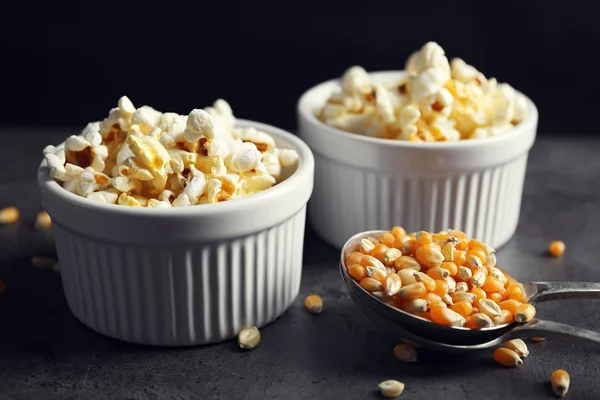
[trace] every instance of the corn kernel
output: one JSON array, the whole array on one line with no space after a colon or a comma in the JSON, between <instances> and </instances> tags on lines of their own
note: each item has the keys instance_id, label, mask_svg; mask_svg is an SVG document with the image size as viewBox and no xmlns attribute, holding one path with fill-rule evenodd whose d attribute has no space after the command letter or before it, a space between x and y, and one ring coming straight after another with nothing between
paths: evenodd
<instances>
[{"instance_id":1,"label":"corn kernel","mask_svg":"<svg viewBox=\"0 0 600 400\"><path fill-rule=\"evenodd\" d=\"M401 237L406 236L406 232L404 228L400 226L394 226L396 227L392 228L390 232L396 239Z\"/></svg>"},{"instance_id":2,"label":"corn kernel","mask_svg":"<svg viewBox=\"0 0 600 400\"><path fill-rule=\"evenodd\" d=\"M498 304L501 302L502 302L503 298L502 294L499 292L492 292L487 294L487 298Z\"/></svg>"},{"instance_id":3,"label":"corn kernel","mask_svg":"<svg viewBox=\"0 0 600 400\"><path fill-rule=\"evenodd\" d=\"M390 264L394 263L398 258L402 256L402 254L400 250L392 247L385 251L382 256L383 260L384 263L389 265Z\"/></svg>"},{"instance_id":4,"label":"corn kernel","mask_svg":"<svg viewBox=\"0 0 600 400\"><path fill-rule=\"evenodd\" d=\"M549 251L550 255L554 257L558 257L562 256L565 250L565 246L564 242L560 241L552 241L549 245Z\"/></svg>"},{"instance_id":5,"label":"corn kernel","mask_svg":"<svg viewBox=\"0 0 600 400\"><path fill-rule=\"evenodd\" d=\"M371 252L370 255L376 258L383 263L384 262L383 255L389 248L386 245L382 244L377 244Z\"/></svg>"},{"instance_id":6,"label":"corn kernel","mask_svg":"<svg viewBox=\"0 0 600 400\"><path fill-rule=\"evenodd\" d=\"M507 290L509 299L513 299L519 301L523 301L523 291L521 287L516 285L510 285Z\"/></svg>"},{"instance_id":7,"label":"corn kernel","mask_svg":"<svg viewBox=\"0 0 600 400\"><path fill-rule=\"evenodd\" d=\"M367 273L367 277L369 277L375 279L379 281L383 284L385 282L387 275L387 271L383 269L374 267L372 266L367 266L366 269Z\"/></svg>"},{"instance_id":8,"label":"corn kernel","mask_svg":"<svg viewBox=\"0 0 600 400\"><path fill-rule=\"evenodd\" d=\"M385 266L381 261L374 257L369 255L365 255L361 260L361 264L365 267L371 266L375 268L380 268L378 269L386 270Z\"/></svg>"},{"instance_id":9,"label":"corn kernel","mask_svg":"<svg viewBox=\"0 0 600 400\"><path fill-rule=\"evenodd\" d=\"M498 279L492 276L487 276L483 285L482 284L482 289L486 291L487 292L497 292L501 291L504 287L504 283Z\"/></svg>"},{"instance_id":10,"label":"corn kernel","mask_svg":"<svg viewBox=\"0 0 600 400\"><path fill-rule=\"evenodd\" d=\"M467 257L464 265L474 271L482 268L483 264L481 260L478 256L471 254L467 254Z\"/></svg>"},{"instance_id":11,"label":"corn kernel","mask_svg":"<svg viewBox=\"0 0 600 400\"><path fill-rule=\"evenodd\" d=\"M491 318L485 314L480 312L476 312L469 316L466 326L471 329L478 329L487 328L493 326L493 322Z\"/></svg>"},{"instance_id":12,"label":"corn kernel","mask_svg":"<svg viewBox=\"0 0 600 400\"><path fill-rule=\"evenodd\" d=\"M457 302L450 306L450 309L458 313L465 318L468 318L472 312L473 308L472 303L464 300L463 301Z\"/></svg>"},{"instance_id":13,"label":"corn kernel","mask_svg":"<svg viewBox=\"0 0 600 400\"><path fill-rule=\"evenodd\" d=\"M385 290L387 295L390 296L396 295L400 290L402 286L402 282L400 276L395 273L389 273L386 278L385 281Z\"/></svg>"},{"instance_id":14,"label":"corn kernel","mask_svg":"<svg viewBox=\"0 0 600 400\"><path fill-rule=\"evenodd\" d=\"M417 281L414 276L414 270L410 269L402 269L396 272L401 279L403 287L412 284L417 283Z\"/></svg>"},{"instance_id":15,"label":"corn kernel","mask_svg":"<svg viewBox=\"0 0 600 400\"><path fill-rule=\"evenodd\" d=\"M364 255L360 252L351 252L346 259L345 264L347 267L354 264L360 264L361 261Z\"/></svg>"},{"instance_id":16,"label":"corn kernel","mask_svg":"<svg viewBox=\"0 0 600 400\"><path fill-rule=\"evenodd\" d=\"M472 277L472 273L471 269L468 268L463 266L459 266L457 269L457 278L458 278L466 282L470 280Z\"/></svg>"},{"instance_id":17,"label":"corn kernel","mask_svg":"<svg viewBox=\"0 0 600 400\"><path fill-rule=\"evenodd\" d=\"M400 344L394 347L393 352L394 356L401 361L411 363L418 362L418 357L416 349L412 346L408 344Z\"/></svg>"},{"instance_id":18,"label":"corn kernel","mask_svg":"<svg viewBox=\"0 0 600 400\"><path fill-rule=\"evenodd\" d=\"M389 247L391 247L395 240L396 239L393 234L389 232L384 232L380 237L379 241L383 244Z\"/></svg>"},{"instance_id":19,"label":"corn kernel","mask_svg":"<svg viewBox=\"0 0 600 400\"><path fill-rule=\"evenodd\" d=\"M515 319L513 315L510 311L506 310L501 310L502 315L498 317L493 318L494 325L503 325L511 322Z\"/></svg>"},{"instance_id":20,"label":"corn kernel","mask_svg":"<svg viewBox=\"0 0 600 400\"><path fill-rule=\"evenodd\" d=\"M430 301L426 300L422 298L416 298L418 299L408 300L403 302L402 307L403 310L412 314L416 314L418 313L427 311L427 310L431 304Z\"/></svg>"},{"instance_id":21,"label":"corn kernel","mask_svg":"<svg viewBox=\"0 0 600 400\"><path fill-rule=\"evenodd\" d=\"M44 231L51 230L51 219L47 212L43 210L37 214L34 226L36 230Z\"/></svg>"},{"instance_id":22,"label":"corn kernel","mask_svg":"<svg viewBox=\"0 0 600 400\"><path fill-rule=\"evenodd\" d=\"M348 273L351 277L357 281L359 281L366 277L367 272L365 268L359 264L352 264L348 269Z\"/></svg>"},{"instance_id":23,"label":"corn kernel","mask_svg":"<svg viewBox=\"0 0 600 400\"><path fill-rule=\"evenodd\" d=\"M458 267L454 263L449 261L445 261L439 266L442 268L448 270L450 276L453 277L457 275L458 271Z\"/></svg>"},{"instance_id":24,"label":"corn kernel","mask_svg":"<svg viewBox=\"0 0 600 400\"><path fill-rule=\"evenodd\" d=\"M413 283L415 284L410 284L402 287L398 293L401 298L405 300L411 300L416 299L423 296L427 291L423 283ZM364 279L369 279L368 277Z\"/></svg>"},{"instance_id":25,"label":"corn kernel","mask_svg":"<svg viewBox=\"0 0 600 400\"><path fill-rule=\"evenodd\" d=\"M475 294L476 297L473 302L474 306L478 306L480 300L488 298L486 293L483 289L474 287L471 291L472 294Z\"/></svg>"},{"instance_id":26,"label":"corn kernel","mask_svg":"<svg viewBox=\"0 0 600 400\"><path fill-rule=\"evenodd\" d=\"M372 293L375 292L382 291L383 289L383 284L379 281L375 279L370 277L367 277L362 279L359 283L360 286L367 291Z\"/></svg>"},{"instance_id":27,"label":"corn kernel","mask_svg":"<svg viewBox=\"0 0 600 400\"><path fill-rule=\"evenodd\" d=\"M3 224L10 224L18 222L20 218L20 214L19 210L15 207L6 207L8 208L1 209L0 212L0 225Z\"/></svg>"},{"instance_id":28,"label":"corn kernel","mask_svg":"<svg viewBox=\"0 0 600 400\"><path fill-rule=\"evenodd\" d=\"M257 326L253 326L248 328L242 329L238 334L238 344L240 348L247 349L251 349L257 346L261 340L261 336Z\"/></svg>"},{"instance_id":29,"label":"corn kernel","mask_svg":"<svg viewBox=\"0 0 600 400\"><path fill-rule=\"evenodd\" d=\"M514 367L519 366L523 364L522 360L516 352L507 348L499 348L494 351L493 356L494 360L502 365L509 367Z\"/></svg>"},{"instance_id":30,"label":"corn kernel","mask_svg":"<svg viewBox=\"0 0 600 400\"><path fill-rule=\"evenodd\" d=\"M394 380L389 380L382 382L378 385L381 393L383 397L390 398L394 398L400 396L404 390L405 386L404 383Z\"/></svg>"},{"instance_id":31,"label":"corn kernel","mask_svg":"<svg viewBox=\"0 0 600 400\"><path fill-rule=\"evenodd\" d=\"M466 252L464 251L454 249L454 258L453 262L458 266L461 266L465 264L466 260Z\"/></svg>"},{"instance_id":32,"label":"corn kernel","mask_svg":"<svg viewBox=\"0 0 600 400\"><path fill-rule=\"evenodd\" d=\"M520 323L528 322L534 318L536 313L536 310L533 305L526 303L520 304L517 308L515 315L515 320Z\"/></svg>"},{"instance_id":33,"label":"corn kernel","mask_svg":"<svg viewBox=\"0 0 600 400\"><path fill-rule=\"evenodd\" d=\"M362 239L361 240L360 247L360 251L364 254L370 254L373 249L375 248L375 244L370 240L368 238L364 238Z\"/></svg>"},{"instance_id":34,"label":"corn kernel","mask_svg":"<svg viewBox=\"0 0 600 400\"><path fill-rule=\"evenodd\" d=\"M525 358L529 355L529 352L527 347L524 341L520 339L514 339L504 343L504 346L509 349L515 351L520 357Z\"/></svg>"},{"instance_id":35,"label":"corn kernel","mask_svg":"<svg viewBox=\"0 0 600 400\"><path fill-rule=\"evenodd\" d=\"M568 391L570 384L570 379L569 374L564 370L560 369L553 372L551 376L551 385L554 392L557 396L564 397Z\"/></svg>"},{"instance_id":36,"label":"corn kernel","mask_svg":"<svg viewBox=\"0 0 600 400\"><path fill-rule=\"evenodd\" d=\"M442 298L436 294L429 292L424 295L420 298L429 302L429 306L433 307L436 306L442 306L445 304L442 300Z\"/></svg>"},{"instance_id":37,"label":"corn kernel","mask_svg":"<svg viewBox=\"0 0 600 400\"><path fill-rule=\"evenodd\" d=\"M477 248L470 248L467 253L467 260L469 257L469 255L476 256L481 262L483 267L487 262L487 254L484 249L475 247Z\"/></svg>"},{"instance_id":38,"label":"corn kernel","mask_svg":"<svg viewBox=\"0 0 600 400\"><path fill-rule=\"evenodd\" d=\"M471 279L471 284L474 288L478 288L482 286L485 282L486 278L485 272L481 270L477 270L473 275Z\"/></svg>"},{"instance_id":39,"label":"corn kernel","mask_svg":"<svg viewBox=\"0 0 600 400\"><path fill-rule=\"evenodd\" d=\"M456 286L457 284L455 280L450 276L445 279L445 281L447 284L449 293L454 293L456 290Z\"/></svg>"},{"instance_id":40,"label":"corn kernel","mask_svg":"<svg viewBox=\"0 0 600 400\"><path fill-rule=\"evenodd\" d=\"M490 299L484 299L479 301L478 307L482 313L483 313L487 315L491 318L501 317L502 315L502 311L497 303L496 303Z\"/></svg>"},{"instance_id":41,"label":"corn kernel","mask_svg":"<svg viewBox=\"0 0 600 400\"><path fill-rule=\"evenodd\" d=\"M454 302L467 301L471 303L473 303L477 297L475 294L467 292L460 292L458 291L452 294L451 295L451 296Z\"/></svg>"},{"instance_id":42,"label":"corn kernel","mask_svg":"<svg viewBox=\"0 0 600 400\"><path fill-rule=\"evenodd\" d=\"M403 254L408 255L412 255L416 252L418 244L416 240L411 238L403 242L402 248L401 250Z\"/></svg>"},{"instance_id":43,"label":"corn kernel","mask_svg":"<svg viewBox=\"0 0 600 400\"><path fill-rule=\"evenodd\" d=\"M446 295L441 296L441 298L444 304L445 304L448 306L450 306L454 304L452 297L448 294L444 294Z\"/></svg>"},{"instance_id":44,"label":"corn kernel","mask_svg":"<svg viewBox=\"0 0 600 400\"><path fill-rule=\"evenodd\" d=\"M416 249L416 260L423 266L429 268L439 267L444 260L444 256L442 255L441 251L430 245L420 246Z\"/></svg>"},{"instance_id":45,"label":"corn kernel","mask_svg":"<svg viewBox=\"0 0 600 400\"><path fill-rule=\"evenodd\" d=\"M456 284L456 292L467 292L468 290L468 284L465 282L459 282L457 283Z\"/></svg>"},{"instance_id":46,"label":"corn kernel","mask_svg":"<svg viewBox=\"0 0 600 400\"><path fill-rule=\"evenodd\" d=\"M502 311L503 310L507 310L511 312L514 316L516 314L517 308L522 304L518 301L513 299L509 299L509 300L502 301L499 305Z\"/></svg>"},{"instance_id":47,"label":"corn kernel","mask_svg":"<svg viewBox=\"0 0 600 400\"><path fill-rule=\"evenodd\" d=\"M420 271L421 267L419 263L418 263L416 259L410 256L406 256L402 255L394 261L394 268L397 270L407 269L411 269L416 271Z\"/></svg>"},{"instance_id":48,"label":"corn kernel","mask_svg":"<svg viewBox=\"0 0 600 400\"><path fill-rule=\"evenodd\" d=\"M420 245L428 245L432 243L433 242L433 238L431 234L431 233L425 231L421 231L416 234L415 239L417 240Z\"/></svg>"},{"instance_id":49,"label":"corn kernel","mask_svg":"<svg viewBox=\"0 0 600 400\"><path fill-rule=\"evenodd\" d=\"M413 275L416 281L418 282L422 282L425 286L427 290L427 291L431 292L436 289L435 288L436 284L434 279L422 272L418 271L413 271Z\"/></svg>"},{"instance_id":50,"label":"corn kernel","mask_svg":"<svg viewBox=\"0 0 600 400\"><path fill-rule=\"evenodd\" d=\"M448 285L445 280L437 280L437 279L434 281L436 285L434 290L432 292L442 297L448 294L449 293L449 289Z\"/></svg>"},{"instance_id":51,"label":"corn kernel","mask_svg":"<svg viewBox=\"0 0 600 400\"><path fill-rule=\"evenodd\" d=\"M488 276L491 276L499 280L505 284L508 280L507 276L499 269L495 267L490 267L486 270L488 270Z\"/></svg>"},{"instance_id":52,"label":"corn kernel","mask_svg":"<svg viewBox=\"0 0 600 400\"><path fill-rule=\"evenodd\" d=\"M323 306L323 302L321 297L315 294L311 294L306 297L304 303L305 306L308 311L313 314L319 314L322 312Z\"/></svg>"},{"instance_id":53,"label":"corn kernel","mask_svg":"<svg viewBox=\"0 0 600 400\"><path fill-rule=\"evenodd\" d=\"M531 337L531 340L534 342L540 342L545 340L545 338L539 337Z\"/></svg>"},{"instance_id":54,"label":"corn kernel","mask_svg":"<svg viewBox=\"0 0 600 400\"><path fill-rule=\"evenodd\" d=\"M441 307L432 307L430 311L431 316L434 322L441 325L448 326L464 326L466 322L465 318L463 316L447 307Z\"/></svg>"}]
</instances>

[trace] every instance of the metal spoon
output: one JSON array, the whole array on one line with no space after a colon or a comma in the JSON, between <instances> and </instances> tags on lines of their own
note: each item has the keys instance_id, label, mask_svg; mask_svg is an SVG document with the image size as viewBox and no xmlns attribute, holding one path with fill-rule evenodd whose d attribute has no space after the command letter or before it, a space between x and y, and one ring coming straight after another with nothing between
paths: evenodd
<instances>
[{"instance_id":1,"label":"metal spoon","mask_svg":"<svg viewBox=\"0 0 600 400\"><path fill-rule=\"evenodd\" d=\"M377 237L386 231L370 231L357 234L348 240L341 250L340 271L349 293L356 304L377 326L401 339L417 346L445 352L463 352L483 349L497 345L514 338L530 336L539 336L551 339L562 340L600 349L600 333L595 332L551 321L533 320L524 324L511 323L477 330L460 327L448 327L437 324L386 304L365 290L347 273L344 262L349 253L357 249L361 239L368 237ZM525 294L531 304L556 299L600 299L600 283L553 282L523 283Z\"/></svg>"}]
</instances>

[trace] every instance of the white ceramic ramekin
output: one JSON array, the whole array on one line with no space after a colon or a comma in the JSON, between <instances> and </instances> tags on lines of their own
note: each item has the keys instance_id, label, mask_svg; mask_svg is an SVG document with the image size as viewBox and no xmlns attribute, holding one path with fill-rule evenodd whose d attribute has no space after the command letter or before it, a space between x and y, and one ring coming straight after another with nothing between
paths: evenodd
<instances>
[{"instance_id":1,"label":"white ceramic ramekin","mask_svg":"<svg viewBox=\"0 0 600 400\"><path fill-rule=\"evenodd\" d=\"M528 99L529 117L508 133L487 139L455 142L415 143L374 138L348 133L324 124L315 117L315 113L339 85L338 80L331 80L313 87L303 94L298 103L299 134L314 152L316 167L315 186L309 207L309 218L314 229L327 241L340 249L348 238L359 232L378 229L388 229L395 225L401 225L409 231L427 230L438 231L450 228L462 230L471 237L475 237L495 247L500 247L508 241L514 233L518 222L528 153L535 139L538 117L536 106ZM396 82L404 73L400 71L371 73L374 78L382 82Z\"/></svg>"},{"instance_id":2,"label":"white ceramic ramekin","mask_svg":"<svg viewBox=\"0 0 600 400\"><path fill-rule=\"evenodd\" d=\"M93 330L111 337L135 343L168 346L197 345L217 342L234 337L243 327L255 325L261 327L276 319L289 307L298 294L301 277L306 205L313 189L314 159L308 146L293 135L280 129L251 121L237 120L240 126L254 127L273 136L279 147L296 149L301 157L297 169L283 182L261 193L227 202L182 208L140 208L98 204L68 192L52 179L44 161L37 172L44 207L51 217L66 298L74 315Z\"/></svg>"}]
</instances>

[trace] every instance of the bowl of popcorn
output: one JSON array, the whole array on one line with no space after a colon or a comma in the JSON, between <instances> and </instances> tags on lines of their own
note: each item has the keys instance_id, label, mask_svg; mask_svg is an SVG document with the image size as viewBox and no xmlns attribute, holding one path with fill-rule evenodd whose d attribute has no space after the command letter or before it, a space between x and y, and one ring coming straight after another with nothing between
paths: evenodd
<instances>
[{"instance_id":1,"label":"bowl of popcorn","mask_svg":"<svg viewBox=\"0 0 600 400\"><path fill-rule=\"evenodd\" d=\"M299 134L312 149L316 164L315 189L309 207L309 218L314 228L325 240L339 248L355 233L393 226L401 221L408 231L441 231L449 226L499 248L512 237L518 222L528 153L535 140L538 117L537 109L531 100L505 83L500 84L458 58L449 61L441 47L431 41L409 57L404 70L367 73L362 67L352 67L338 80L327 81L310 89L302 95L298 103Z\"/></svg>"},{"instance_id":2,"label":"bowl of popcorn","mask_svg":"<svg viewBox=\"0 0 600 400\"><path fill-rule=\"evenodd\" d=\"M134 343L174 346L214 343L235 337L240 330L249 326L264 326L281 315L298 295L301 276L306 205L313 188L314 161L310 149L294 135L269 125L235 118L227 102L218 99L212 107L192 110L188 115L158 112L147 105L136 109L127 97L123 97L104 120L88 124L79 135L72 136L59 146L47 146L38 173L43 205L51 217L66 299L74 315L86 325L105 335Z\"/></svg>"}]
</instances>

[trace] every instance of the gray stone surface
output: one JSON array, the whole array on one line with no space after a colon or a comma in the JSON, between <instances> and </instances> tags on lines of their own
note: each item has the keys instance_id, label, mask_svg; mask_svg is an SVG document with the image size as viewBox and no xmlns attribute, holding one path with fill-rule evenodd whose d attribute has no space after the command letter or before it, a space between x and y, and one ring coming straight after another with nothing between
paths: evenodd
<instances>
[{"instance_id":1,"label":"gray stone surface","mask_svg":"<svg viewBox=\"0 0 600 400\"><path fill-rule=\"evenodd\" d=\"M263 339L259 347L251 351L241 352L233 341L205 347L169 349L136 346L105 338L82 325L70 313L63 294L59 275L49 270L35 270L30 264L31 255L54 253L49 236L33 230L34 216L41 208L34 174L45 144L57 142L70 133L66 130L49 134L4 129L0 137L0 207L16 205L22 210L24 220L17 226L0 226L0 277L9 287L0 300L0 399L355 399L379 398L376 387L380 381L393 378L407 383L403 399L552 399L548 381L552 370L562 367L571 373L572 386L567 396L571 399L600 399L600 353L571 345L548 341L530 345L531 354L519 369L505 369L491 361L491 351L467 358L451 358L422 352L420 363L406 366L391 355L394 341L374 327L357 310L346 293L337 269L338 252L307 231L302 286L298 299L280 319L262 330ZM530 157L520 224L516 236L498 252L499 264L522 280L600 280L600 140L572 138L539 138ZM600 331L600 301L562 301L538 306L538 316ZM324 298L325 308L322 315L314 316L305 312L302 304L304 296L314 291ZM563 239L568 247L563 259L551 259L544 254L551 239Z\"/></svg>"}]
</instances>

